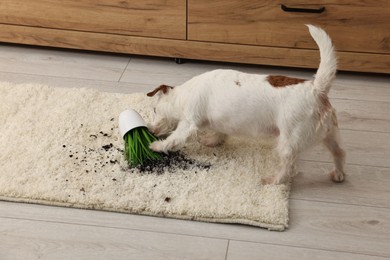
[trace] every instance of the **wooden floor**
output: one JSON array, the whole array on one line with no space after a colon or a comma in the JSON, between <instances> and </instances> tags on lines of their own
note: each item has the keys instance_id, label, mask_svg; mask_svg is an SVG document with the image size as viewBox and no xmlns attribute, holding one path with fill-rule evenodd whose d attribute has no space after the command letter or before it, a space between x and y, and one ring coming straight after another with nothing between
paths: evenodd
<instances>
[{"instance_id":1,"label":"wooden floor","mask_svg":"<svg viewBox=\"0 0 390 260\"><path fill-rule=\"evenodd\" d=\"M338 112L343 143L347 153L347 178L344 184L335 184L329 181L327 173L332 167L330 155L319 147L302 155L299 164L299 174L294 181L290 201L290 228L284 232L273 232L249 226L216 224L103 212L5 202L0 202L0 260L32 259L238 259L385 259L390 257L390 77L384 76L340 73L331 94L331 100ZM311 77L314 71L212 63L190 62L180 65L169 59L137 57L66 51L7 45L0 45L0 81L41 83L61 87L87 87L113 92L145 92L160 84L179 84L199 73L216 68L234 68L244 71L262 73L281 73L292 76Z\"/></svg>"}]
</instances>

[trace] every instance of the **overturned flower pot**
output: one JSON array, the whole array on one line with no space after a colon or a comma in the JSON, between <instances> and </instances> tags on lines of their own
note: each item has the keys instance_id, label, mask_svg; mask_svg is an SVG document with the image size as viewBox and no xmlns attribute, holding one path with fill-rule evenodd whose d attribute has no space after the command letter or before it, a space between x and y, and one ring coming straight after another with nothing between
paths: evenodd
<instances>
[{"instance_id":1,"label":"overturned flower pot","mask_svg":"<svg viewBox=\"0 0 390 260\"><path fill-rule=\"evenodd\" d=\"M151 133L150 133L142 117L134 110L130 109L122 112L119 116L119 127L120 133L123 139L125 144L124 155L130 166L137 166L146 164L151 161L162 160L162 156L160 154L153 151L149 148L150 144L158 139Z\"/></svg>"}]
</instances>

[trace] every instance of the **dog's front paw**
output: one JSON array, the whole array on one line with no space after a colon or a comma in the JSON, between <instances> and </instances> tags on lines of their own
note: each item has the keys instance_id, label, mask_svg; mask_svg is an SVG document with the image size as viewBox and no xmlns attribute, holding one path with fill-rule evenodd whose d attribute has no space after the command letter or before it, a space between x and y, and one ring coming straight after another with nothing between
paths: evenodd
<instances>
[{"instance_id":1,"label":"dog's front paw","mask_svg":"<svg viewBox=\"0 0 390 260\"><path fill-rule=\"evenodd\" d=\"M156 141L152 142L149 146L149 148L153 151L162 153L161 152L167 153L166 148L164 142L165 141Z\"/></svg>"},{"instance_id":2,"label":"dog's front paw","mask_svg":"<svg viewBox=\"0 0 390 260\"><path fill-rule=\"evenodd\" d=\"M162 140L164 141L158 141L152 142L149 146L150 149L156 152L160 152L168 154L169 151L177 151L178 147L176 144L176 142L172 141Z\"/></svg>"}]
</instances>

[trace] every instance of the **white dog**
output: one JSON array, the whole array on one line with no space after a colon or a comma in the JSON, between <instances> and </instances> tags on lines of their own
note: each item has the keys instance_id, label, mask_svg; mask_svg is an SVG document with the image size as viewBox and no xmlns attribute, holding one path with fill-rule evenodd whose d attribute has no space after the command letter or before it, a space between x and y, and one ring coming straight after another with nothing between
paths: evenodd
<instances>
[{"instance_id":1,"label":"white dog","mask_svg":"<svg viewBox=\"0 0 390 260\"><path fill-rule=\"evenodd\" d=\"M249 74L231 70L214 70L195 77L183 84L174 88L166 85L162 85L146 95L151 97L158 93L158 101L156 109L158 120L150 126L150 130L158 136L171 134L164 140L154 142L149 146L153 151L164 152L180 149L191 135L196 134L199 129L206 127L212 131L211 135L201 141L206 145L213 146L221 144L228 135L236 135L247 136L252 138L268 136L277 137L277 152L281 159L280 170L276 176L262 180L262 184L277 184L285 182L291 175L297 157L300 152L317 143L322 142L334 156L335 169L329 174L334 182L342 182L344 178L344 172L345 152L340 148L338 126L335 111L330 104L327 94L335 77L337 63L333 46L330 38L322 29L308 24L310 33L320 49L321 62L313 80L307 80L275 75L263 75Z\"/></svg>"}]
</instances>

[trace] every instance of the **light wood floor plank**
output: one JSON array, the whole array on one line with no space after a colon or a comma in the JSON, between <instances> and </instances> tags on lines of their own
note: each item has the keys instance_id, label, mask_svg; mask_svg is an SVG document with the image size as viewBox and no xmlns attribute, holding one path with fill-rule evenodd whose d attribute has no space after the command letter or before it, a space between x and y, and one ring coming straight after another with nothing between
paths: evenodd
<instances>
[{"instance_id":1,"label":"light wood floor plank","mask_svg":"<svg viewBox=\"0 0 390 260\"><path fill-rule=\"evenodd\" d=\"M230 241L227 260L255 260L268 259L289 260L293 259L306 260L377 260L383 260L389 258L382 257L363 255L356 254L323 250L319 250L295 247L284 247L275 245L237 241Z\"/></svg>"},{"instance_id":2,"label":"light wood floor plank","mask_svg":"<svg viewBox=\"0 0 390 260\"><path fill-rule=\"evenodd\" d=\"M4 219L0 219L0 253L1 259L72 259L148 259L152 260L159 259L225 259L227 244L227 240L168 234L164 233L150 232L93 226L89 226L59 223L54 223L26 220Z\"/></svg>"},{"instance_id":3,"label":"light wood floor plank","mask_svg":"<svg viewBox=\"0 0 390 260\"><path fill-rule=\"evenodd\" d=\"M385 76L378 78L374 76L360 76L359 77L357 73L354 80L347 80L343 75L339 75L336 80L329 94L331 98L345 99L352 100L360 100L375 101L390 102L390 79ZM356 78L361 78L361 80L356 80Z\"/></svg>"},{"instance_id":4,"label":"light wood floor plank","mask_svg":"<svg viewBox=\"0 0 390 260\"><path fill-rule=\"evenodd\" d=\"M390 244L390 209L370 207L356 206L342 204L326 203L316 203L311 201L291 200L291 216L290 214L291 225L290 232L295 235L293 239L300 241L305 247L338 251L379 256L386 257L390 257L390 247L387 246Z\"/></svg>"},{"instance_id":5,"label":"light wood floor plank","mask_svg":"<svg viewBox=\"0 0 390 260\"><path fill-rule=\"evenodd\" d=\"M290 228L284 232L271 232L250 226L216 224L141 216L103 212L60 208L0 202L0 217L16 219L30 219L60 223L68 223L91 226L98 226L125 229L149 231L153 232L206 237L210 238L227 239L307 248L390 257L390 248L387 246L390 242L390 209L308 201L291 199Z\"/></svg>"},{"instance_id":6,"label":"light wood floor plank","mask_svg":"<svg viewBox=\"0 0 390 260\"><path fill-rule=\"evenodd\" d=\"M23 73L28 74L77 78L82 79L109 80L118 81L127 65L130 59L125 56L98 54L86 52L67 51L51 49L46 49L30 47L21 48L16 46L0 45L0 71L12 73Z\"/></svg>"},{"instance_id":7,"label":"light wood floor plank","mask_svg":"<svg viewBox=\"0 0 390 260\"><path fill-rule=\"evenodd\" d=\"M390 167L390 133L371 132L348 130L341 130L341 143L347 154L346 159L347 164L383 167ZM333 162L330 154L322 145L318 145L306 151L300 156L301 159L313 161L326 162Z\"/></svg>"},{"instance_id":8,"label":"light wood floor plank","mask_svg":"<svg viewBox=\"0 0 390 260\"><path fill-rule=\"evenodd\" d=\"M151 89L163 84L171 85L175 86L181 84L195 76L204 72L215 69L222 65L217 65L195 62L190 62L182 64L176 64L173 59L164 59L162 58L158 59L132 58L128 66L121 79L121 82L140 83L148 85Z\"/></svg>"},{"instance_id":9,"label":"light wood floor plank","mask_svg":"<svg viewBox=\"0 0 390 260\"><path fill-rule=\"evenodd\" d=\"M390 168L352 165L346 165L346 171L347 175L345 181L340 184L333 183L327 174L334 168L333 163L326 163L300 160L298 164L298 170L300 173L294 178L292 188L291 198L297 199L312 200L347 204L362 205L378 207L385 207L390 209Z\"/></svg>"},{"instance_id":10,"label":"light wood floor plank","mask_svg":"<svg viewBox=\"0 0 390 260\"><path fill-rule=\"evenodd\" d=\"M340 129L357 130L377 132L390 132L390 102L376 101L349 100L341 99L331 99L331 103L335 108L337 112L337 116L339 123Z\"/></svg>"},{"instance_id":11,"label":"light wood floor plank","mask_svg":"<svg viewBox=\"0 0 390 260\"><path fill-rule=\"evenodd\" d=\"M14 73L0 72L0 81L11 82L17 84L21 84L30 83L46 85L54 87L69 88L87 88L94 89L99 91L108 92L129 94L130 93L145 93L151 88L146 85L139 83L134 83L111 81L101 80L85 79L81 79L64 77L60 77L40 75L35 75L20 73Z\"/></svg>"}]
</instances>

